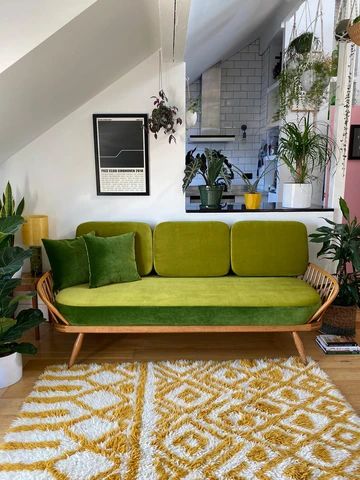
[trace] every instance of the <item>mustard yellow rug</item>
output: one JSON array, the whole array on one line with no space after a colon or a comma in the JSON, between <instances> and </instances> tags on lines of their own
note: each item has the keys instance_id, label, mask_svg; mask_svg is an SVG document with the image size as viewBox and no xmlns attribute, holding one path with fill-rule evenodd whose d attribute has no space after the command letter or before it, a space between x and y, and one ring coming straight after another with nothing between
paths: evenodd
<instances>
[{"instance_id":1,"label":"mustard yellow rug","mask_svg":"<svg viewBox=\"0 0 360 480\"><path fill-rule=\"evenodd\" d=\"M360 420L338 391L313 361L306 368L295 358L284 360L188 361L78 365L69 370L63 365L49 367L41 376L23 406L19 417L13 424L0 449L0 480L215 480L219 479L248 480L348 480L360 478Z\"/></svg>"}]
</instances>

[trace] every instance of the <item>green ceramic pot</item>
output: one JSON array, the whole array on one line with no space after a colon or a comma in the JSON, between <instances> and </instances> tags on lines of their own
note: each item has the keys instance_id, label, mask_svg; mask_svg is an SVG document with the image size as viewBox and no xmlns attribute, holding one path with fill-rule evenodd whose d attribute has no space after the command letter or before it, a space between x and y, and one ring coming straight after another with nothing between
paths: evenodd
<instances>
[{"instance_id":1,"label":"green ceramic pot","mask_svg":"<svg viewBox=\"0 0 360 480\"><path fill-rule=\"evenodd\" d=\"M200 207L208 209L219 209L222 197L222 194L224 189L223 185L210 186L203 185L199 186L200 198Z\"/></svg>"}]
</instances>

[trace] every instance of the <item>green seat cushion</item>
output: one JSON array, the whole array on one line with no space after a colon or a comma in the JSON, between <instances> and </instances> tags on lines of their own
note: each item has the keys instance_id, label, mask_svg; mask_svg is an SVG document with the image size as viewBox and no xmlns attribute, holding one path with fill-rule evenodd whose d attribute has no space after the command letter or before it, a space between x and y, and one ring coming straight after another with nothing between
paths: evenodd
<instances>
[{"instance_id":1,"label":"green seat cushion","mask_svg":"<svg viewBox=\"0 0 360 480\"><path fill-rule=\"evenodd\" d=\"M157 274L161 276L172 277L201 277L222 276L228 274L230 267L230 237L229 228L227 224L215 221L208 221L196 222L166 222L158 224L154 231L154 266Z\"/></svg>"},{"instance_id":2,"label":"green seat cushion","mask_svg":"<svg viewBox=\"0 0 360 480\"><path fill-rule=\"evenodd\" d=\"M135 258L135 250L134 248L135 234L132 232L117 236L107 237L83 236L86 246L89 265L89 288L95 288L114 283L131 282L141 279L138 273Z\"/></svg>"},{"instance_id":3,"label":"green seat cushion","mask_svg":"<svg viewBox=\"0 0 360 480\"><path fill-rule=\"evenodd\" d=\"M134 232L135 234L135 252L138 271L141 276L148 275L152 270L153 265L152 260L153 253L152 250L152 232L150 227L148 224L140 222L101 222L91 221L79 225L76 231L77 237L93 230L97 236L105 237L116 236L127 233Z\"/></svg>"},{"instance_id":4,"label":"green seat cushion","mask_svg":"<svg viewBox=\"0 0 360 480\"><path fill-rule=\"evenodd\" d=\"M299 222L289 221L242 221L234 224L231 230L231 264L233 272L237 275L242 276L267 276L271 277L276 276L298 276L305 273L308 263L308 244L307 231L305 225Z\"/></svg>"},{"instance_id":5,"label":"green seat cushion","mask_svg":"<svg viewBox=\"0 0 360 480\"><path fill-rule=\"evenodd\" d=\"M52 271L54 287L55 291L85 282L89 282L89 270L87 254L84 238L80 236L73 239L63 239L59 240L45 239L42 240L44 246L47 254ZM86 236L93 236L95 232L89 231Z\"/></svg>"},{"instance_id":6,"label":"green seat cushion","mask_svg":"<svg viewBox=\"0 0 360 480\"><path fill-rule=\"evenodd\" d=\"M101 325L105 326L118 325L285 325L304 324L320 306L321 301L317 292L302 280L295 278L246 278L231 276L204 279L200 278L170 278L154 276L144 277L141 282L115 284L90 290L87 284L71 287L58 293L56 297L57 308L72 325Z\"/></svg>"}]
</instances>

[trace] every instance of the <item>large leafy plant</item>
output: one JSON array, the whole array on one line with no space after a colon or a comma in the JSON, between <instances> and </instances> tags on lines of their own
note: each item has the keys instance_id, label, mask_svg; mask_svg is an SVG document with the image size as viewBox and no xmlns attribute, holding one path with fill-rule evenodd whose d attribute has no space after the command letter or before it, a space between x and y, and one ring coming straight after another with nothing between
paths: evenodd
<instances>
[{"instance_id":1,"label":"large leafy plant","mask_svg":"<svg viewBox=\"0 0 360 480\"><path fill-rule=\"evenodd\" d=\"M195 148L187 153L186 158L186 167L184 173L183 184L182 188L184 192L189 186L197 174L200 174L203 178L206 186L212 187L220 185L224 185L230 189L231 181L234 177L234 174L232 170L233 166L229 162L226 156L225 156L219 151L206 148L205 153L194 156Z\"/></svg>"},{"instance_id":2,"label":"large leafy plant","mask_svg":"<svg viewBox=\"0 0 360 480\"><path fill-rule=\"evenodd\" d=\"M360 225L356 217L351 220L349 209L345 200L340 198L339 203L345 222L338 224L328 219L323 219L331 226L323 226L318 228L315 233L310 234L311 242L323 244L317 255L333 261L337 262L336 275L340 289L337 297L334 303L343 306L350 306L360 304Z\"/></svg>"},{"instance_id":3,"label":"large leafy plant","mask_svg":"<svg viewBox=\"0 0 360 480\"><path fill-rule=\"evenodd\" d=\"M30 343L18 342L24 332L37 326L45 320L40 310L31 308L20 311L14 319L19 302L24 296L13 296L14 289L20 284L22 279L12 278L13 274L22 266L25 259L31 257L31 251L12 246L9 242L9 238L14 235L24 221L22 217L18 215L13 215L0 218L0 357L8 355L15 352L33 354L37 351L36 347Z\"/></svg>"},{"instance_id":4,"label":"large leafy plant","mask_svg":"<svg viewBox=\"0 0 360 480\"><path fill-rule=\"evenodd\" d=\"M281 133L279 142L278 157L288 168L295 183L306 183L315 179L314 172L319 169L321 172L331 160L334 152L334 144L333 140L319 130L315 124L310 122L309 117L303 117L298 123L292 122L286 123L281 129Z\"/></svg>"}]
</instances>

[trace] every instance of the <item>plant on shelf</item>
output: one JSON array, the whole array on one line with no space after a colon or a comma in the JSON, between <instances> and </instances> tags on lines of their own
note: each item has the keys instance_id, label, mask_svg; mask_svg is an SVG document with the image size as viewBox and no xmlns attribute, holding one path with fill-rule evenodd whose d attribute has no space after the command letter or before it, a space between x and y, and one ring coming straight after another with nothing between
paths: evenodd
<instances>
[{"instance_id":1,"label":"plant on shelf","mask_svg":"<svg viewBox=\"0 0 360 480\"><path fill-rule=\"evenodd\" d=\"M206 148L205 153L194 156L196 148L187 152L186 159L185 175L183 181L183 193L189 186L197 174L201 175L205 183L204 185L199 185L200 198L201 202L201 207L211 209L219 209L223 191L231 186L231 181L234 177L232 166L224 155L219 151Z\"/></svg>"},{"instance_id":2,"label":"plant on shelf","mask_svg":"<svg viewBox=\"0 0 360 480\"><path fill-rule=\"evenodd\" d=\"M337 262L336 272L335 275L339 284L339 292L333 304L325 314L323 321L322 332L330 334L347 335L351 335L355 334L356 311L356 306L360 304L360 224L355 216L352 220L351 218L348 206L344 199L340 198L339 203L342 214L345 220L345 223L337 223L325 218L323 219L331 226L324 226L317 228L316 232L309 235L311 242L323 244L317 256Z\"/></svg>"},{"instance_id":3,"label":"plant on shelf","mask_svg":"<svg viewBox=\"0 0 360 480\"><path fill-rule=\"evenodd\" d=\"M274 166L270 162L257 177L253 181L249 176L249 175L236 166L232 165L232 169L233 169L235 173L238 173L244 182L247 189L247 191L244 195L246 209L251 210L255 209L259 209L261 204L262 196L261 192L258 192L258 187L260 182L268 172L274 170Z\"/></svg>"},{"instance_id":4,"label":"plant on shelf","mask_svg":"<svg viewBox=\"0 0 360 480\"><path fill-rule=\"evenodd\" d=\"M162 129L165 135L169 135L168 140L170 144L173 140L176 144L176 139L174 135L176 132L175 127L182 124L182 119L178 115L178 107L169 105L167 96L163 90L160 90L158 96L151 96L155 99L154 102L155 107L152 111L151 115L148 119L146 129L154 134L155 139L158 139L158 134Z\"/></svg>"},{"instance_id":5,"label":"plant on shelf","mask_svg":"<svg viewBox=\"0 0 360 480\"><path fill-rule=\"evenodd\" d=\"M312 186L311 182L315 180L331 159L334 153L334 142L326 134L322 133L316 125L309 120L309 116L302 118L299 123L291 122L287 123L281 128L279 141L278 156L279 160L287 167L293 179L293 183L284 183L283 188L283 206L287 208L308 208L311 204Z\"/></svg>"},{"instance_id":6,"label":"plant on shelf","mask_svg":"<svg viewBox=\"0 0 360 480\"><path fill-rule=\"evenodd\" d=\"M13 278L14 273L23 265L24 260L31 256L31 251L22 249L21 247L15 247L9 244L9 238L15 234L24 222L23 218L18 215L13 215L0 218L0 387L4 387L16 382L22 377L22 366L21 353L33 354L37 351L36 347L30 343L18 342L24 332L37 326L45 320L40 310L31 308L20 311L14 318L19 302L24 296L13 296L15 288L22 282L17 278Z\"/></svg>"}]
</instances>

